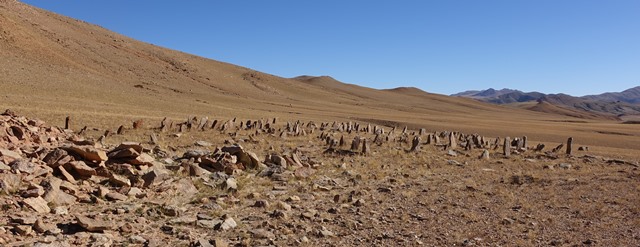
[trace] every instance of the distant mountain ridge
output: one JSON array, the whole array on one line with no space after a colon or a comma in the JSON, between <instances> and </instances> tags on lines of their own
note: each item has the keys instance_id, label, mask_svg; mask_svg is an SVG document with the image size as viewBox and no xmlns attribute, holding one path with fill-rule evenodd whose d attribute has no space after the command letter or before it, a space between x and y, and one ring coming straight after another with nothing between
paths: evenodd
<instances>
[{"instance_id":1,"label":"distant mountain ridge","mask_svg":"<svg viewBox=\"0 0 640 247\"><path fill-rule=\"evenodd\" d=\"M595 95L590 95L579 97L563 94L546 94L538 92L524 92L517 90L507 88L499 90L491 88L484 90L472 90L450 95L453 96L470 98L485 102L497 104L508 104L529 103L531 104L520 104L520 107L531 110L547 112L551 108L548 104L569 110L572 112L576 110L588 113L587 115L580 115L584 118L615 118L619 119L629 115L640 115L640 85L620 92L612 92ZM557 108L554 112L558 112Z\"/></svg>"},{"instance_id":2,"label":"distant mountain ridge","mask_svg":"<svg viewBox=\"0 0 640 247\"><path fill-rule=\"evenodd\" d=\"M580 98L595 100L606 101L619 101L629 103L636 104L640 103L640 85L632 88L625 90L621 92L613 92L605 93L597 95L588 95Z\"/></svg>"}]
</instances>

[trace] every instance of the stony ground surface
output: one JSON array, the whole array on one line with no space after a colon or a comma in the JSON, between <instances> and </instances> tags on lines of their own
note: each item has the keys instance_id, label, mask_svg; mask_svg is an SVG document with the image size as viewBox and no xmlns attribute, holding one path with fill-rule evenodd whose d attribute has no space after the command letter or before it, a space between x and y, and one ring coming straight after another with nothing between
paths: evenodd
<instances>
[{"instance_id":1,"label":"stony ground surface","mask_svg":"<svg viewBox=\"0 0 640 247\"><path fill-rule=\"evenodd\" d=\"M8 110L0 118L0 203L0 244L6 246L547 246L640 246L640 175L637 160L614 159L579 150L575 143L569 156L563 148L553 153L550 146L535 152L533 144L511 143L509 156L504 156L504 147L493 139L453 132L432 133L386 128L354 123L290 123L268 119L246 123L230 120L218 123L204 119L146 124L139 122L109 131L91 128L72 131L16 115Z\"/></svg>"}]
</instances>

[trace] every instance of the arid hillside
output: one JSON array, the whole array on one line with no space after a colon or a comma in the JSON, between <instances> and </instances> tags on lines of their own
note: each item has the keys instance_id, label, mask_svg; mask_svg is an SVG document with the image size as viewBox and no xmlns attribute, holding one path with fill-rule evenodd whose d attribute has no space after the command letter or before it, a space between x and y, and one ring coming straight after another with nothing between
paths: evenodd
<instances>
[{"instance_id":1,"label":"arid hillside","mask_svg":"<svg viewBox=\"0 0 640 247\"><path fill-rule=\"evenodd\" d=\"M0 107L9 108L22 114L40 118L54 124L61 125L65 116L72 116L74 127L93 126L113 128L136 119L160 120L164 117L175 119L185 119L190 116L206 116L220 118L246 118L277 117L285 119L328 120L346 120L368 122L390 126L406 126L431 130L456 130L487 135L529 135L532 140L561 142L571 135L584 144L636 149L640 147L640 131L635 125L624 125L604 120L589 120L576 123L574 118L482 103L473 100L433 94L410 88L379 90L339 82L329 77L300 77L292 79L283 78L241 67L140 42L88 23L62 16L15 1L1 0L0 6L0 92L3 96ZM613 128L618 135L605 134Z\"/></svg>"}]
</instances>

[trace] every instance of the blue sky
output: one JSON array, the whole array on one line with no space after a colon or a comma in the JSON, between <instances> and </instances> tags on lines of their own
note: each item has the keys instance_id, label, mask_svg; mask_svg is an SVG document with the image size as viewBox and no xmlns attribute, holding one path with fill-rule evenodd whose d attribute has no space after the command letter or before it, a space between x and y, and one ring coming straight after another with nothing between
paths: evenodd
<instances>
[{"instance_id":1,"label":"blue sky","mask_svg":"<svg viewBox=\"0 0 640 247\"><path fill-rule=\"evenodd\" d=\"M296 0L249 1L245 0L211 1L114 0L76 1L24 0L29 4L92 23L145 42L247 67L283 77L303 75L329 75L341 81L376 88L391 88L401 86L414 86L430 92L448 94L471 89L502 88L580 95L617 91L640 85L640 0L530 0L485 0L481 1L463 0L436 1L418 0L405 1L343 0L302 1Z\"/></svg>"}]
</instances>

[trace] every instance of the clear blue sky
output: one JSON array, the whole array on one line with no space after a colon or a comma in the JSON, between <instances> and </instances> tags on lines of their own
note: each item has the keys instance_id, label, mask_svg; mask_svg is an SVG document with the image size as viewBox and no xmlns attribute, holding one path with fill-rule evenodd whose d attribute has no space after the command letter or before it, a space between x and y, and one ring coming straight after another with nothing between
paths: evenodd
<instances>
[{"instance_id":1,"label":"clear blue sky","mask_svg":"<svg viewBox=\"0 0 640 247\"><path fill-rule=\"evenodd\" d=\"M26 3L102 26L113 31L147 42L285 77L304 75L329 75L341 81L377 88L391 88L401 86L414 86L430 92L448 94L470 89L503 88L580 95L622 90L640 85L640 0L500 0L377 1L371 0L327 0L315 1L293 0L161 1L139 0L75 1L25 0Z\"/></svg>"}]
</instances>

